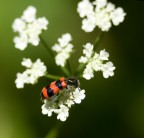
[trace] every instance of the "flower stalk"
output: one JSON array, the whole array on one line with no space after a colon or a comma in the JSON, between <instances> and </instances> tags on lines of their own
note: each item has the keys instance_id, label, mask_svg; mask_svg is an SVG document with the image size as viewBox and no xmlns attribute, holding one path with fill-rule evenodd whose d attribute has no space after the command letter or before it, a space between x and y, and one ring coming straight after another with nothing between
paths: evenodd
<instances>
[{"instance_id":1,"label":"flower stalk","mask_svg":"<svg viewBox=\"0 0 144 138\"><path fill-rule=\"evenodd\" d=\"M94 44L94 52L96 49L99 45L103 38L104 34L104 32L100 30L99 34L96 38L93 44Z\"/></svg>"},{"instance_id":2,"label":"flower stalk","mask_svg":"<svg viewBox=\"0 0 144 138\"><path fill-rule=\"evenodd\" d=\"M54 54L51 49L47 44L44 39L43 39L41 35L40 36L41 43L43 44L44 48L45 47L52 57L54 57Z\"/></svg>"},{"instance_id":3,"label":"flower stalk","mask_svg":"<svg viewBox=\"0 0 144 138\"><path fill-rule=\"evenodd\" d=\"M59 76L58 76L50 74L46 74L45 76L50 79L57 80L61 77Z\"/></svg>"}]
</instances>

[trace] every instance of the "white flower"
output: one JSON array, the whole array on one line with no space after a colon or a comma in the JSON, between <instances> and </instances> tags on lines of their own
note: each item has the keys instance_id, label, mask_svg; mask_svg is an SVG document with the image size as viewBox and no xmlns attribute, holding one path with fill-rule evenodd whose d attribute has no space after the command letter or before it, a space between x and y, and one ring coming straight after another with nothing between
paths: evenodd
<instances>
[{"instance_id":1,"label":"white flower","mask_svg":"<svg viewBox=\"0 0 144 138\"><path fill-rule=\"evenodd\" d=\"M115 9L115 5L113 3L109 2L106 7L106 11L110 13L111 12Z\"/></svg>"},{"instance_id":2,"label":"white flower","mask_svg":"<svg viewBox=\"0 0 144 138\"><path fill-rule=\"evenodd\" d=\"M109 53L104 50L106 49L100 51L99 59L100 58L102 60L108 60L109 54Z\"/></svg>"},{"instance_id":3,"label":"white flower","mask_svg":"<svg viewBox=\"0 0 144 138\"><path fill-rule=\"evenodd\" d=\"M69 86L66 88L61 90L58 95L55 95L53 96L49 99L44 100L44 103L41 108L42 108L42 114L46 115L51 116L53 112L57 114L57 119L61 120L62 121L66 121L66 120L69 115L69 110L72 106L72 105L76 104L80 104L81 102L85 97L85 90L81 90L80 88L74 88Z\"/></svg>"},{"instance_id":4,"label":"white flower","mask_svg":"<svg viewBox=\"0 0 144 138\"><path fill-rule=\"evenodd\" d=\"M107 0L96 0L92 3L97 6L98 9L105 7L107 3Z\"/></svg>"},{"instance_id":5,"label":"white flower","mask_svg":"<svg viewBox=\"0 0 144 138\"><path fill-rule=\"evenodd\" d=\"M83 52L83 54L86 56L81 56L79 60L80 63L84 63L88 62L89 58L92 56L93 52L93 45L91 43L87 43L87 44L82 47L84 47Z\"/></svg>"},{"instance_id":6,"label":"white flower","mask_svg":"<svg viewBox=\"0 0 144 138\"><path fill-rule=\"evenodd\" d=\"M74 101L70 99L68 99L65 103L70 109L73 104L74 106Z\"/></svg>"},{"instance_id":7,"label":"white flower","mask_svg":"<svg viewBox=\"0 0 144 138\"><path fill-rule=\"evenodd\" d=\"M23 50L27 47L28 43L29 43L35 46L39 46L38 45L40 41L39 35L42 33L42 30L47 30L47 26L49 22L48 21L45 17L36 18L36 8L32 6L29 6L23 13L23 14L20 18L16 18L13 23L12 26L14 32L18 32L19 34L19 36L14 37L14 39L15 47L21 50Z\"/></svg>"},{"instance_id":8,"label":"white flower","mask_svg":"<svg viewBox=\"0 0 144 138\"><path fill-rule=\"evenodd\" d=\"M83 52L84 56L82 56L79 58L79 62L81 63L85 63L86 67L83 72L83 77L88 80L89 80L94 77L94 71L102 71L103 73L104 78L108 78L109 76L113 76L114 74L113 70L116 68L114 67L112 62L107 62L105 65L104 61L107 61L109 56L109 53L105 51L105 49L100 51L100 54L97 53L93 51L93 45L89 43L88 42L85 46L84 44L84 48Z\"/></svg>"},{"instance_id":9,"label":"white flower","mask_svg":"<svg viewBox=\"0 0 144 138\"><path fill-rule=\"evenodd\" d=\"M126 12L125 14L123 9L119 7L120 8L115 9L110 15L110 19L111 18L114 25L116 26L120 24L120 23L124 21L124 16L125 18Z\"/></svg>"},{"instance_id":10,"label":"white flower","mask_svg":"<svg viewBox=\"0 0 144 138\"><path fill-rule=\"evenodd\" d=\"M41 108L42 108L42 114L48 114L46 115L50 116L52 115L52 111L53 113L55 108L56 110L57 106L53 101L51 101L45 100L44 103Z\"/></svg>"},{"instance_id":11,"label":"white flower","mask_svg":"<svg viewBox=\"0 0 144 138\"><path fill-rule=\"evenodd\" d=\"M35 60L37 61L33 63L31 63L33 62L29 59L24 58L22 62L20 63L27 68L23 73L17 73L17 77L15 83L16 83L16 87L19 88L23 88L24 86L24 84L35 84L37 82L38 78L44 76L46 72L46 67L43 62L42 63L40 59Z\"/></svg>"},{"instance_id":12,"label":"white flower","mask_svg":"<svg viewBox=\"0 0 144 138\"><path fill-rule=\"evenodd\" d=\"M90 0L84 0L78 3L78 7L77 10L81 18L82 18L89 15L89 13L90 15L93 10L93 5L88 1Z\"/></svg>"},{"instance_id":13,"label":"white flower","mask_svg":"<svg viewBox=\"0 0 144 138\"><path fill-rule=\"evenodd\" d=\"M61 38L58 38L58 41L61 47L63 47L67 46L72 39L71 35L68 33L64 34L63 34Z\"/></svg>"},{"instance_id":14,"label":"white flower","mask_svg":"<svg viewBox=\"0 0 144 138\"><path fill-rule=\"evenodd\" d=\"M81 90L78 88L74 90L76 91L73 92L73 95L75 103L79 103L77 104L81 103L81 99L82 101L85 97L85 90Z\"/></svg>"},{"instance_id":15,"label":"white flower","mask_svg":"<svg viewBox=\"0 0 144 138\"><path fill-rule=\"evenodd\" d=\"M103 31L108 31L110 29L111 25L111 23L109 15L106 11L106 9L101 9L103 10L97 11L95 17L96 15L96 25Z\"/></svg>"},{"instance_id":16,"label":"white flower","mask_svg":"<svg viewBox=\"0 0 144 138\"><path fill-rule=\"evenodd\" d=\"M86 67L83 73L83 77L88 80L89 80L94 77L94 72L91 66L90 65L89 63L87 66L86 64Z\"/></svg>"},{"instance_id":17,"label":"white flower","mask_svg":"<svg viewBox=\"0 0 144 138\"><path fill-rule=\"evenodd\" d=\"M115 67L114 67L112 62L108 62L105 64L103 64L102 69L104 78L108 78L109 76L113 76L114 74L114 72L113 72L115 69Z\"/></svg>"},{"instance_id":18,"label":"white flower","mask_svg":"<svg viewBox=\"0 0 144 138\"><path fill-rule=\"evenodd\" d=\"M31 59L29 59L23 58L23 61L21 62L22 66L24 66L28 68L30 68L31 67L33 63L32 63Z\"/></svg>"},{"instance_id":19,"label":"white flower","mask_svg":"<svg viewBox=\"0 0 144 138\"><path fill-rule=\"evenodd\" d=\"M55 57L55 61L58 66L60 66L64 67L66 63L67 59L71 58L70 57L71 51L72 53L73 46L70 42L72 39L70 34L68 33L64 34L63 34L61 38L58 39L59 44L54 44L56 45L52 46L52 50L56 52L57 54Z\"/></svg>"},{"instance_id":20,"label":"white flower","mask_svg":"<svg viewBox=\"0 0 144 138\"><path fill-rule=\"evenodd\" d=\"M15 81L17 89L18 88L24 88L24 83L28 82L27 81L28 75L26 71L22 73L17 73L17 79Z\"/></svg>"},{"instance_id":21,"label":"white flower","mask_svg":"<svg viewBox=\"0 0 144 138\"><path fill-rule=\"evenodd\" d=\"M68 107L64 105L60 105L60 109L55 110L54 112L57 114L58 114L57 119L60 119L62 121L66 121L66 120L69 115L69 111L68 113L69 109Z\"/></svg>"},{"instance_id":22,"label":"white flower","mask_svg":"<svg viewBox=\"0 0 144 138\"><path fill-rule=\"evenodd\" d=\"M25 21L21 20L23 19L17 18L13 21L15 22L12 24L13 31L16 32L24 32L22 31L26 28L26 24Z\"/></svg>"},{"instance_id":23,"label":"white flower","mask_svg":"<svg viewBox=\"0 0 144 138\"><path fill-rule=\"evenodd\" d=\"M23 34L19 34L21 35L19 36L14 37L14 40L13 40L15 44L15 48L19 48L17 49L24 50L27 46L28 42L28 38L26 34L25 33L21 33Z\"/></svg>"},{"instance_id":24,"label":"white flower","mask_svg":"<svg viewBox=\"0 0 144 138\"><path fill-rule=\"evenodd\" d=\"M78 5L77 11L78 11L80 17L83 18L82 23L82 29L86 32L91 32L93 31L95 27L99 27L102 31L109 31L110 27L111 29L112 24L112 22L115 26L120 24L120 23L124 21L125 14L123 9L120 7L119 7L116 9L114 4L111 3L106 0L96 0L93 2L88 1L90 0L83 0L79 2Z\"/></svg>"},{"instance_id":25,"label":"white flower","mask_svg":"<svg viewBox=\"0 0 144 138\"><path fill-rule=\"evenodd\" d=\"M90 18L90 17L86 19L83 19L82 22L82 27L81 28L86 32L92 32L94 29L96 25L95 26L96 22L96 19L93 17Z\"/></svg>"},{"instance_id":26,"label":"white flower","mask_svg":"<svg viewBox=\"0 0 144 138\"><path fill-rule=\"evenodd\" d=\"M35 20L36 16L36 8L33 6L29 6L23 13L22 18L24 21L29 22L33 22Z\"/></svg>"}]
</instances>

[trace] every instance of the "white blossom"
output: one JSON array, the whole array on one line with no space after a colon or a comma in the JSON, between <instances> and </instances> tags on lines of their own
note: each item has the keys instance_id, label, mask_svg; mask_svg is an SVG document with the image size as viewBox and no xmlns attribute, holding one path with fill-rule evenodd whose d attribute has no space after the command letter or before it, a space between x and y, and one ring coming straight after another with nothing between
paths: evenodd
<instances>
[{"instance_id":1,"label":"white blossom","mask_svg":"<svg viewBox=\"0 0 144 138\"><path fill-rule=\"evenodd\" d=\"M24 85L28 80L27 81L28 77L27 71L22 72L24 73L17 73L17 79L15 81L17 89L18 88L24 88Z\"/></svg>"},{"instance_id":2,"label":"white blossom","mask_svg":"<svg viewBox=\"0 0 144 138\"><path fill-rule=\"evenodd\" d=\"M21 50L23 50L27 47L28 43L29 43L35 46L39 46L38 45L40 41L39 35L42 33L42 30L47 30L47 26L49 22L48 21L45 17L36 18L36 11L37 11L35 7L33 6L29 6L23 13L23 14L20 18L16 18L13 23L12 26L12 28L14 32L18 32L19 35L14 37L14 39L15 47Z\"/></svg>"},{"instance_id":3,"label":"white blossom","mask_svg":"<svg viewBox=\"0 0 144 138\"><path fill-rule=\"evenodd\" d=\"M94 72L91 66L89 65L90 64L86 65L86 67L83 73L83 77L88 80L89 80L94 77Z\"/></svg>"},{"instance_id":4,"label":"white blossom","mask_svg":"<svg viewBox=\"0 0 144 138\"><path fill-rule=\"evenodd\" d=\"M57 115L58 113L57 119L60 119L62 121L66 121L66 120L69 115L69 111L68 113L69 109L68 107L64 105L60 105L60 109L56 109L55 112Z\"/></svg>"},{"instance_id":5,"label":"white blossom","mask_svg":"<svg viewBox=\"0 0 144 138\"><path fill-rule=\"evenodd\" d=\"M96 0L92 3L97 6L98 9L105 7L107 3L107 0Z\"/></svg>"},{"instance_id":6,"label":"white blossom","mask_svg":"<svg viewBox=\"0 0 144 138\"><path fill-rule=\"evenodd\" d=\"M115 26L121 24L119 23L123 22L126 14L122 8L121 7L115 8L115 5L113 3L109 2L106 1L108 0L96 0L93 2L88 1L90 0L83 0L78 3L77 12L78 12L80 17L83 18L82 23L82 29L86 32L91 32L93 31L95 27L99 27L102 31L109 31L110 27L111 28L112 24L112 22Z\"/></svg>"},{"instance_id":7,"label":"white blossom","mask_svg":"<svg viewBox=\"0 0 144 138\"><path fill-rule=\"evenodd\" d=\"M108 78L109 76L113 76L114 74L115 67L114 67L112 62L107 62L105 65L104 61L108 61L109 55L109 53L105 51L105 49L100 51L100 53L99 54L93 51L93 45L89 43L88 42L85 46L84 44L84 48L83 52L84 56L81 56L79 59L79 63L84 63L86 67L85 68L83 72L83 77L88 80L89 80L94 77L94 71L102 71L103 73L104 78Z\"/></svg>"},{"instance_id":8,"label":"white blossom","mask_svg":"<svg viewBox=\"0 0 144 138\"><path fill-rule=\"evenodd\" d=\"M20 36L18 36L14 37L14 40L13 40L15 44L15 47L21 50L23 50L27 47L28 41L28 37L25 33L21 33Z\"/></svg>"},{"instance_id":9,"label":"white blossom","mask_svg":"<svg viewBox=\"0 0 144 138\"><path fill-rule=\"evenodd\" d=\"M80 88L75 88L67 87L69 88L62 89L59 93L58 95L53 95L55 96L50 98L52 99L48 99L44 100L44 103L41 108L42 108L42 114L46 115L51 116L53 112L54 113L57 114L57 119L62 121L66 121L66 120L69 115L69 111L72 106L72 105L76 104L80 104L81 102L85 97L85 90L81 90ZM58 98L55 98L56 97Z\"/></svg>"},{"instance_id":10,"label":"white blossom","mask_svg":"<svg viewBox=\"0 0 144 138\"><path fill-rule=\"evenodd\" d=\"M57 105L52 102L54 101L49 101L45 100L44 103L46 104L43 104L41 108L42 108L42 114L48 114L46 115L50 116L52 115L52 111L53 113L55 108L56 110L57 106Z\"/></svg>"},{"instance_id":11,"label":"white blossom","mask_svg":"<svg viewBox=\"0 0 144 138\"><path fill-rule=\"evenodd\" d=\"M56 52L57 54L55 57L55 61L58 66L60 66L64 67L66 63L66 62L70 57L70 55L73 50L73 46L70 42L72 39L71 35L68 33L64 34L63 34L61 38L58 39L58 41L59 43L54 45L53 47L52 45L52 50Z\"/></svg>"},{"instance_id":12,"label":"white blossom","mask_svg":"<svg viewBox=\"0 0 144 138\"><path fill-rule=\"evenodd\" d=\"M112 13L111 11L110 17L112 21L115 26L119 25L120 23L124 21L124 16L125 18L126 12L125 14L123 9L119 7L120 8L115 9Z\"/></svg>"},{"instance_id":13,"label":"white blossom","mask_svg":"<svg viewBox=\"0 0 144 138\"><path fill-rule=\"evenodd\" d=\"M12 26L14 32L19 32L19 33L23 32L23 31L26 27L26 22L20 18L16 18L13 23Z\"/></svg>"},{"instance_id":14,"label":"white blossom","mask_svg":"<svg viewBox=\"0 0 144 138\"><path fill-rule=\"evenodd\" d=\"M17 77L15 81L17 89L18 88L23 88L24 86L24 84L35 84L37 82L38 78L44 76L46 72L46 67L43 62L42 63L40 59L37 59L34 63L30 60L32 59L28 59L24 58L22 62L20 63L27 68L26 69L23 73L17 73Z\"/></svg>"},{"instance_id":15,"label":"white blossom","mask_svg":"<svg viewBox=\"0 0 144 138\"><path fill-rule=\"evenodd\" d=\"M85 97L85 90L81 90L81 92L78 88L74 91L76 92L73 92L74 102L78 104L81 103L81 99L82 101Z\"/></svg>"},{"instance_id":16,"label":"white blossom","mask_svg":"<svg viewBox=\"0 0 144 138\"><path fill-rule=\"evenodd\" d=\"M80 14L81 19L82 18L86 16L87 16L93 12L93 7L92 3L88 0L84 0L78 3L78 8L77 9Z\"/></svg>"},{"instance_id":17,"label":"white blossom","mask_svg":"<svg viewBox=\"0 0 144 138\"><path fill-rule=\"evenodd\" d=\"M35 20L36 16L36 11L37 11L35 7L33 6L29 6L23 13L22 17L21 17L24 21L29 22L33 22Z\"/></svg>"},{"instance_id":18,"label":"white blossom","mask_svg":"<svg viewBox=\"0 0 144 138\"><path fill-rule=\"evenodd\" d=\"M22 66L29 68L31 67L33 63L32 63L31 59L29 59L23 58L23 61L21 63Z\"/></svg>"},{"instance_id":19,"label":"white blossom","mask_svg":"<svg viewBox=\"0 0 144 138\"><path fill-rule=\"evenodd\" d=\"M113 72L115 69L115 67L114 67L112 62L108 62L105 64L103 64L102 69L104 78L108 78L109 76L113 76L114 74L114 72Z\"/></svg>"}]
</instances>

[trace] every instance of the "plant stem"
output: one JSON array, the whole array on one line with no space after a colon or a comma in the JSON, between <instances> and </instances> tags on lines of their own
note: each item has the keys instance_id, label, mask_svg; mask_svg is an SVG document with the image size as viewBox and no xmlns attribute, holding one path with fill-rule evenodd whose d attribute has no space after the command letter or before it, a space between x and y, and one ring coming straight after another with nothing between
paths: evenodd
<instances>
[{"instance_id":1,"label":"plant stem","mask_svg":"<svg viewBox=\"0 0 144 138\"><path fill-rule=\"evenodd\" d=\"M69 72L72 76L72 71L71 66L69 60L67 60L67 67L69 71Z\"/></svg>"},{"instance_id":2,"label":"plant stem","mask_svg":"<svg viewBox=\"0 0 144 138\"><path fill-rule=\"evenodd\" d=\"M103 31L100 31L93 44L94 44L94 52L96 49L99 45L104 35Z\"/></svg>"},{"instance_id":3,"label":"plant stem","mask_svg":"<svg viewBox=\"0 0 144 138\"><path fill-rule=\"evenodd\" d=\"M86 64L83 63L79 64L79 65L75 74L76 76L84 69L85 65Z\"/></svg>"},{"instance_id":4,"label":"plant stem","mask_svg":"<svg viewBox=\"0 0 144 138\"><path fill-rule=\"evenodd\" d=\"M45 138L57 138L58 136L59 131L62 123L60 122L56 123L56 124L48 133Z\"/></svg>"},{"instance_id":5,"label":"plant stem","mask_svg":"<svg viewBox=\"0 0 144 138\"><path fill-rule=\"evenodd\" d=\"M69 77L71 75L68 69L64 67L60 67L63 72Z\"/></svg>"},{"instance_id":6,"label":"plant stem","mask_svg":"<svg viewBox=\"0 0 144 138\"><path fill-rule=\"evenodd\" d=\"M54 57L54 55L51 49L46 43L42 37L41 35L40 37L41 43L43 44L52 57Z\"/></svg>"},{"instance_id":7,"label":"plant stem","mask_svg":"<svg viewBox=\"0 0 144 138\"><path fill-rule=\"evenodd\" d=\"M57 80L62 77L54 75L48 74L44 75L48 78L55 80Z\"/></svg>"}]
</instances>

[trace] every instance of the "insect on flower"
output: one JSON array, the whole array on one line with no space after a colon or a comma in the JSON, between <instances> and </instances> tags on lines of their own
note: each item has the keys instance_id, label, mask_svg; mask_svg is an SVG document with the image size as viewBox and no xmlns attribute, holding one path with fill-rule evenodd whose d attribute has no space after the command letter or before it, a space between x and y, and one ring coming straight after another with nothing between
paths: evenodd
<instances>
[{"instance_id":1,"label":"insect on flower","mask_svg":"<svg viewBox=\"0 0 144 138\"><path fill-rule=\"evenodd\" d=\"M44 99L48 99L54 95L57 95L60 91L61 90L68 87L69 86L73 88L78 88L79 84L79 81L75 78L70 78L66 79L63 77L58 80L53 82L42 89L41 96L41 100L43 101Z\"/></svg>"}]
</instances>

